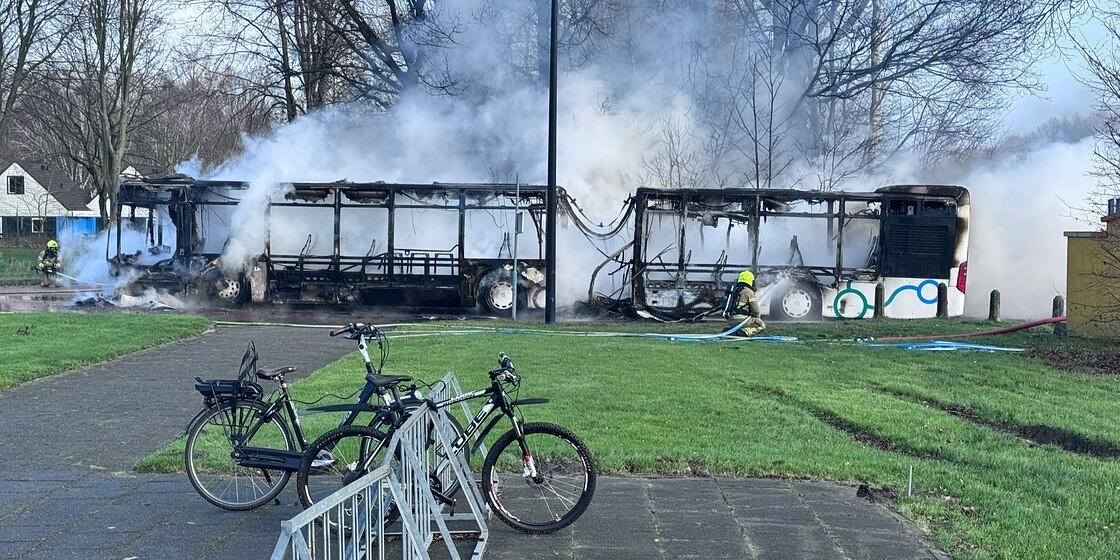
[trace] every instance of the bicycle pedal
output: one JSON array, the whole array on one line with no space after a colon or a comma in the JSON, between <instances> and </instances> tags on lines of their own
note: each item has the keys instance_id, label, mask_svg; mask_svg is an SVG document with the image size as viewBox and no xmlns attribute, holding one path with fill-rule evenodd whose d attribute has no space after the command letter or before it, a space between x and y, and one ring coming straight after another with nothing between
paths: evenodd
<instances>
[{"instance_id":1,"label":"bicycle pedal","mask_svg":"<svg viewBox=\"0 0 1120 560\"><path fill-rule=\"evenodd\" d=\"M456 504L456 500L447 496L441 492L434 489L432 489L432 494L435 499L443 505L448 506L453 509Z\"/></svg>"}]
</instances>

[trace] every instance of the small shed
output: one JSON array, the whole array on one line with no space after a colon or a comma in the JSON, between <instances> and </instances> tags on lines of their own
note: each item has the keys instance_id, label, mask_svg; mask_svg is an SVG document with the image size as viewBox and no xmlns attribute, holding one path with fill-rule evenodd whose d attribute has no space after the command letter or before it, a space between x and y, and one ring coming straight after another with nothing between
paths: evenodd
<instances>
[{"instance_id":1,"label":"small shed","mask_svg":"<svg viewBox=\"0 0 1120 560\"><path fill-rule=\"evenodd\" d=\"M1105 228L1095 231L1074 231L1064 232L1067 239L1067 324L1072 332L1085 336L1120 340L1120 198L1109 200L1106 214L1101 219Z\"/></svg>"}]
</instances>

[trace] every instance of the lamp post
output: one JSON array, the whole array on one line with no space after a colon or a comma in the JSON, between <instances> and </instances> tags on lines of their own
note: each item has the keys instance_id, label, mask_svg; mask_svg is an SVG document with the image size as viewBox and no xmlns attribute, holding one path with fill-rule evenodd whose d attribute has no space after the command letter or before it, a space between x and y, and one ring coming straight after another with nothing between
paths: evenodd
<instances>
[{"instance_id":1,"label":"lamp post","mask_svg":"<svg viewBox=\"0 0 1120 560\"><path fill-rule=\"evenodd\" d=\"M558 0L551 0L550 51L549 102L548 145L548 180L546 196L546 219L547 223L546 238L546 291L545 324L555 323L556 299L556 272L557 206L557 112L558 50L557 46L558 26Z\"/></svg>"}]
</instances>

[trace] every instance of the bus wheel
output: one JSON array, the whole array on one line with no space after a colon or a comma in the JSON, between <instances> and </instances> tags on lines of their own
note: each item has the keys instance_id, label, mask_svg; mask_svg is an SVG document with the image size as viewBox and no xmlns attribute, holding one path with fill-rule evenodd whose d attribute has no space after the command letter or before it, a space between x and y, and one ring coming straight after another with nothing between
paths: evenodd
<instances>
[{"instance_id":1,"label":"bus wheel","mask_svg":"<svg viewBox=\"0 0 1120 560\"><path fill-rule=\"evenodd\" d=\"M495 282L489 286L483 287L481 297L483 304L487 311L503 315L509 313L513 306L514 291L512 285L508 280L503 279Z\"/></svg>"},{"instance_id":2,"label":"bus wheel","mask_svg":"<svg viewBox=\"0 0 1120 560\"><path fill-rule=\"evenodd\" d=\"M219 306L226 307L234 307L240 304L243 300L245 292L243 284L239 279L222 276L215 280L212 287L213 291L213 299Z\"/></svg>"},{"instance_id":3,"label":"bus wheel","mask_svg":"<svg viewBox=\"0 0 1120 560\"><path fill-rule=\"evenodd\" d=\"M510 271L500 268L494 268L485 273L477 285L476 298L479 312L486 315L498 317L508 317L512 315L514 291ZM531 289L523 284L517 288L517 303L519 310L526 308L529 296L527 292Z\"/></svg>"},{"instance_id":4,"label":"bus wheel","mask_svg":"<svg viewBox=\"0 0 1120 560\"><path fill-rule=\"evenodd\" d=\"M776 294L771 301L770 315L779 320L802 321L821 319L822 301L819 289L803 282L796 282L791 284L782 291Z\"/></svg>"}]
</instances>

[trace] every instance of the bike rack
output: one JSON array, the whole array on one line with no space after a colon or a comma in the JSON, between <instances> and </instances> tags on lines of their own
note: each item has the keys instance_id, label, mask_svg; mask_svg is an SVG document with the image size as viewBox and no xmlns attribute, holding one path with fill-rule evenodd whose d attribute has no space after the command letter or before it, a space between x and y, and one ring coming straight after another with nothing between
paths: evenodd
<instances>
[{"instance_id":1,"label":"bike rack","mask_svg":"<svg viewBox=\"0 0 1120 560\"><path fill-rule=\"evenodd\" d=\"M452 560L463 560L455 545L454 536L467 534L477 539L470 559L480 560L488 541L487 508L465 457L461 454L451 458L439 454L438 449L450 449L457 435L446 412L426 402L394 433L382 466L336 492L289 520L282 522L280 534L272 555L272 560L354 560L400 558L404 560L430 560L428 550L438 533ZM458 514L444 512L432 493L430 477L434 464L443 486L457 481L470 512ZM439 387L428 396L434 400L448 398L459 388L453 373L447 373ZM383 522L387 509L394 505L399 509L401 529L400 533L387 531ZM448 522L469 522L469 529L449 530Z\"/></svg>"}]
</instances>

